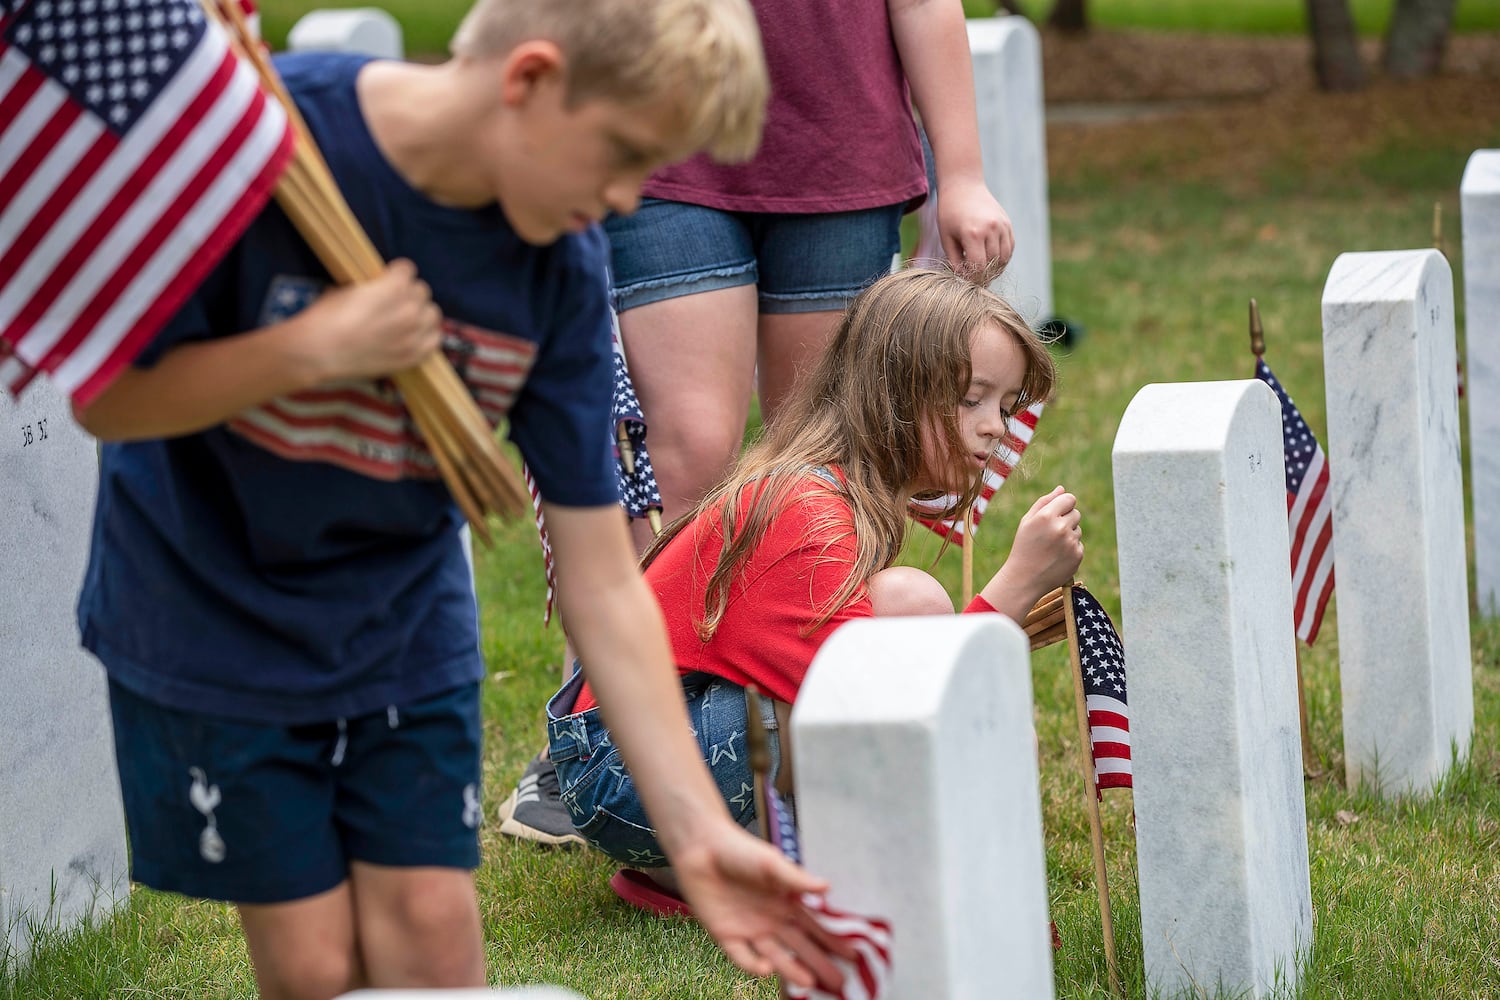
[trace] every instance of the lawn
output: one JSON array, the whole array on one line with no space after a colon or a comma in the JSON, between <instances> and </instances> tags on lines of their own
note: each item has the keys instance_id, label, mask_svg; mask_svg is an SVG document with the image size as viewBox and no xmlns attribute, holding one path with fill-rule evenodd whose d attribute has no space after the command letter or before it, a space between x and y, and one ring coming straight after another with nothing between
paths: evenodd
<instances>
[{"instance_id":1,"label":"lawn","mask_svg":"<svg viewBox=\"0 0 1500 1000\"><path fill-rule=\"evenodd\" d=\"M1445 243L1459 279L1457 187L1466 157L1475 148L1500 146L1500 117L1491 80L1431 90L1381 88L1354 98L1311 97L1117 126L1055 129L1049 134L1055 299L1059 313L1088 327L1082 342L1058 353L1063 379L1019 474L997 495L976 542L979 573L999 567L1015 520L1035 496L1061 481L1082 498L1088 552L1081 575L1118 621L1119 604L1109 452L1121 413L1138 388L1149 382L1249 377L1246 300L1258 297L1265 323L1269 360L1317 433L1325 430L1319 302L1328 269L1339 252L1429 246L1434 202L1449 221ZM1335 605L1316 648L1302 651L1319 777L1306 785L1316 940L1303 995L1310 998L1484 998L1500 996L1500 722L1500 622L1474 620L1476 731L1473 754L1440 793L1424 801L1381 802L1343 783ZM647 918L617 903L605 884L613 866L590 852L548 852L503 840L492 825L483 832L484 864L478 874L492 982L558 982L594 998L774 998L773 984L748 980L723 961L696 925ZM253 981L231 910L138 889L127 908L92 932L46 943L29 969L0 980L0 998L253 996ZM540 627L543 587L534 529L525 523L499 527L495 548L477 554L486 658L486 800L491 808L506 795L540 741L540 708L559 680L562 636ZM1050 899L1064 945L1055 958L1059 998L1107 997L1066 660L1056 647L1033 660ZM1111 792L1103 804L1119 951L1131 996L1143 995L1129 794ZM930 566L938 550L933 539L915 532L903 561ZM957 592L958 553L948 553L935 570ZM1282 123L1266 141L1248 142L1270 117Z\"/></svg>"}]
</instances>

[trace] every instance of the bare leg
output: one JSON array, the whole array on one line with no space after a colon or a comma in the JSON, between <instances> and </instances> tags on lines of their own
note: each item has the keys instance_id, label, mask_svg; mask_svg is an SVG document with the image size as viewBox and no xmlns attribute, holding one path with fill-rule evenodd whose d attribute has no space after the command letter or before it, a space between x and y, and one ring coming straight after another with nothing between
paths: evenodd
<instances>
[{"instance_id":1,"label":"bare leg","mask_svg":"<svg viewBox=\"0 0 1500 1000\"><path fill-rule=\"evenodd\" d=\"M895 616L951 614L955 611L952 600L938 581L930 575L914 567L897 566L881 571L872 576L868 584L875 616Z\"/></svg>"},{"instance_id":2,"label":"bare leg","mask_svg":"<svg viewBox=\"0 0 1500 1000\"><path fill-rule=\"evenodd\" d=\"M821 357L842 313L837 311L770 314L760 316L758 331L757 378L762 417L768 423L773 420L790 393L798 374L814 366Z\"/></svg>"},{"instance_id":3,"label":"bare leg","mask_svg":"<svg viewBox=\"0 0 1500 1000\"><path fill-rule=\"evenodd\" d=\"M619 316L629 369L649 428L648 449L664 501L663 518L668 522L691 509L723 477L739 453L752 389L755 358L756 287L746 285L669 299L628 310ZM637 521L636 540L642 550L650 541L650 528Z\"/></svg>"},{"instance_id":4,"label":"bare leg","mask_svg":"<svg viewBox=\"0 0 1500 1000\"><path fill-rule=\"evenodd\" d=\"M483 987L486 983L482 930L472 875L464 869L433 867L398 868L353 862L351 876L359 933L359 948L372 987Z\"/></svg>"},{"instance_id":5,"label":"bare leg","mask_svg":"<svg viewBox=\"0 0 1500 1000\"><path fill-rule=\"evenodd\" d=\"M331 890L305 899L276 904L239 904L237 908L262 1000L327 1000L366 984L356 939L353 901L348 881Z\"/></svg>"}]
</instances>

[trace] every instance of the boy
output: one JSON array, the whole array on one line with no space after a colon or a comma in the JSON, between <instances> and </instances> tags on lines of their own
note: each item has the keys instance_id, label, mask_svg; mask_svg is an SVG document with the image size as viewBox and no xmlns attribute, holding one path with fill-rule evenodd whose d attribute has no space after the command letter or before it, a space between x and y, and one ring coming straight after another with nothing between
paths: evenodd
<instances>
[{"instance_id":1,"label":"boy","mask_svg":"<svg viewBox=\"0 0 1500 1000\"><path fill-rule=\"evenodd\" d=\"M443 347L492 419L504 413L542 491L562 585L558 600L695 911L732 960L751 973L836 984L829 948L796 898L823 886L732 824L688 730L658 611L643 584L616 500L608 435L611 372L601 216L633 210L646 175L702 147L724 157L748 156L758 136L767 83L751 14L742 0L480 0L458 31L449 63L432 67L328 55L287 58L280 70L357 216L387 260L399 257L378 280L337 290L279 210L268 209L136 363L77 417L105 445L93 549L78 612L85 644L106 665L136 880L161 889L235 902L263 997L326 998L359 986L484 985L484 949L471 869L478 864L480 655L471 584L457 536L461 520L385 376Z\"/></svg>"}]
</instances>

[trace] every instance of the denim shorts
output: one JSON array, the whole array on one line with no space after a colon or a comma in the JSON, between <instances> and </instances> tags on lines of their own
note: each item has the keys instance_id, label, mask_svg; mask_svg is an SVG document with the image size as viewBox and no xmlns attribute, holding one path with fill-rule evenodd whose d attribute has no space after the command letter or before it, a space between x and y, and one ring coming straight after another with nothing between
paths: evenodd
<instances>
[{"instance_id":1,"label":"denim shorts","mask_svg":"<svg viewBox=\"0 0 1500 1000\"><path fill-rule=\"evenodd\" d=\"M154 888L204 898L255 904L295 900L329 890L347 878L351 860L390 866L477 867L481 807L479 687L472 683L406 706L393 706L367 716L294 726L269 725L181 711L150 702L111 680L109 688L118 763L130 840L132 878Z\"/></svg>"},{"instance_id":2,"label":"denim shorts","mask_svg":"<svg viewBox=\"0 0 1500 1000\"><path fill-rule=\"evenodd\" d=\"M796 313L840 310L870 282L889 271L900 248L899 227L905 204L847 212L811 214L731 212L678 202L647 198L631 216L610 216L604 223L611 244L615 305L618 312L671 298L742 285L757 285L760 313Z\"/></svg>"},{"instance_id":3,"label":"denim shorts","mask_svg":"<svg viewBox=\"0 0 1500 1000\"><path fill-rule=\"evenodd\" d=\"M562 799L578 832L599 850L619 862L638 868L664 867L667 862L640 799L633 780L602 721L597 707L575 714L570 713L584 680L580 671L547 704L550 757L558 773ZM744 687L708 674L694 673L682 677L683 693L691 726L704 759L735 821L748 828L756 819L751 768L746 743L746 704ZM760 724L768 730L771 758L770 778L774 780L781 756L772 699L762 698Z\"/></svg>"}]
</instances>

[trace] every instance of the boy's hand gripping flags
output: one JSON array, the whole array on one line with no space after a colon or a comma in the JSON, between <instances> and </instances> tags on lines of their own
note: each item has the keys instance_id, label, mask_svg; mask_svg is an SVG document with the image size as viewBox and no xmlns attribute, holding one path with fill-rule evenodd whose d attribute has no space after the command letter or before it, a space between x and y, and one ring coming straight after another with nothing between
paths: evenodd
<instances>
[{"instance_id":1,"label":"boy's hand gripping flags","mask_svg":"<svg viewBox=\"0 0 1500 1000\"><path fill-rule=\"evenodd\" d=\"M292 129L280 105L264 96L253 68L239 63L223 31L209 22L193 0L0 0L0 276L0 385L15 395L40 371L79 403L88 403L135 357L213 267L265 204L292 152Z\"/></svg>"},{"instance_id":2,"label":"boy's hand gripping flags","mask_svg":"<svg viewBox=\"0 0 1500 1000\"><path fill-rule=\"evenodd\" d=\"M1008 436L996 448L983 473L983 484L973 509L973 524L976 531L990 499L1004 482L1021 457L1031 440L1043 408L1043 403L1036 403L1024 411L1009 418ZM942 519L942 515L958 504L961 498L950 494L931 500L913 500L910 505L910 514L921 523L944 538L955 536L961 539L965 530L963 518Z\"/></svg>"}]
</instances>

